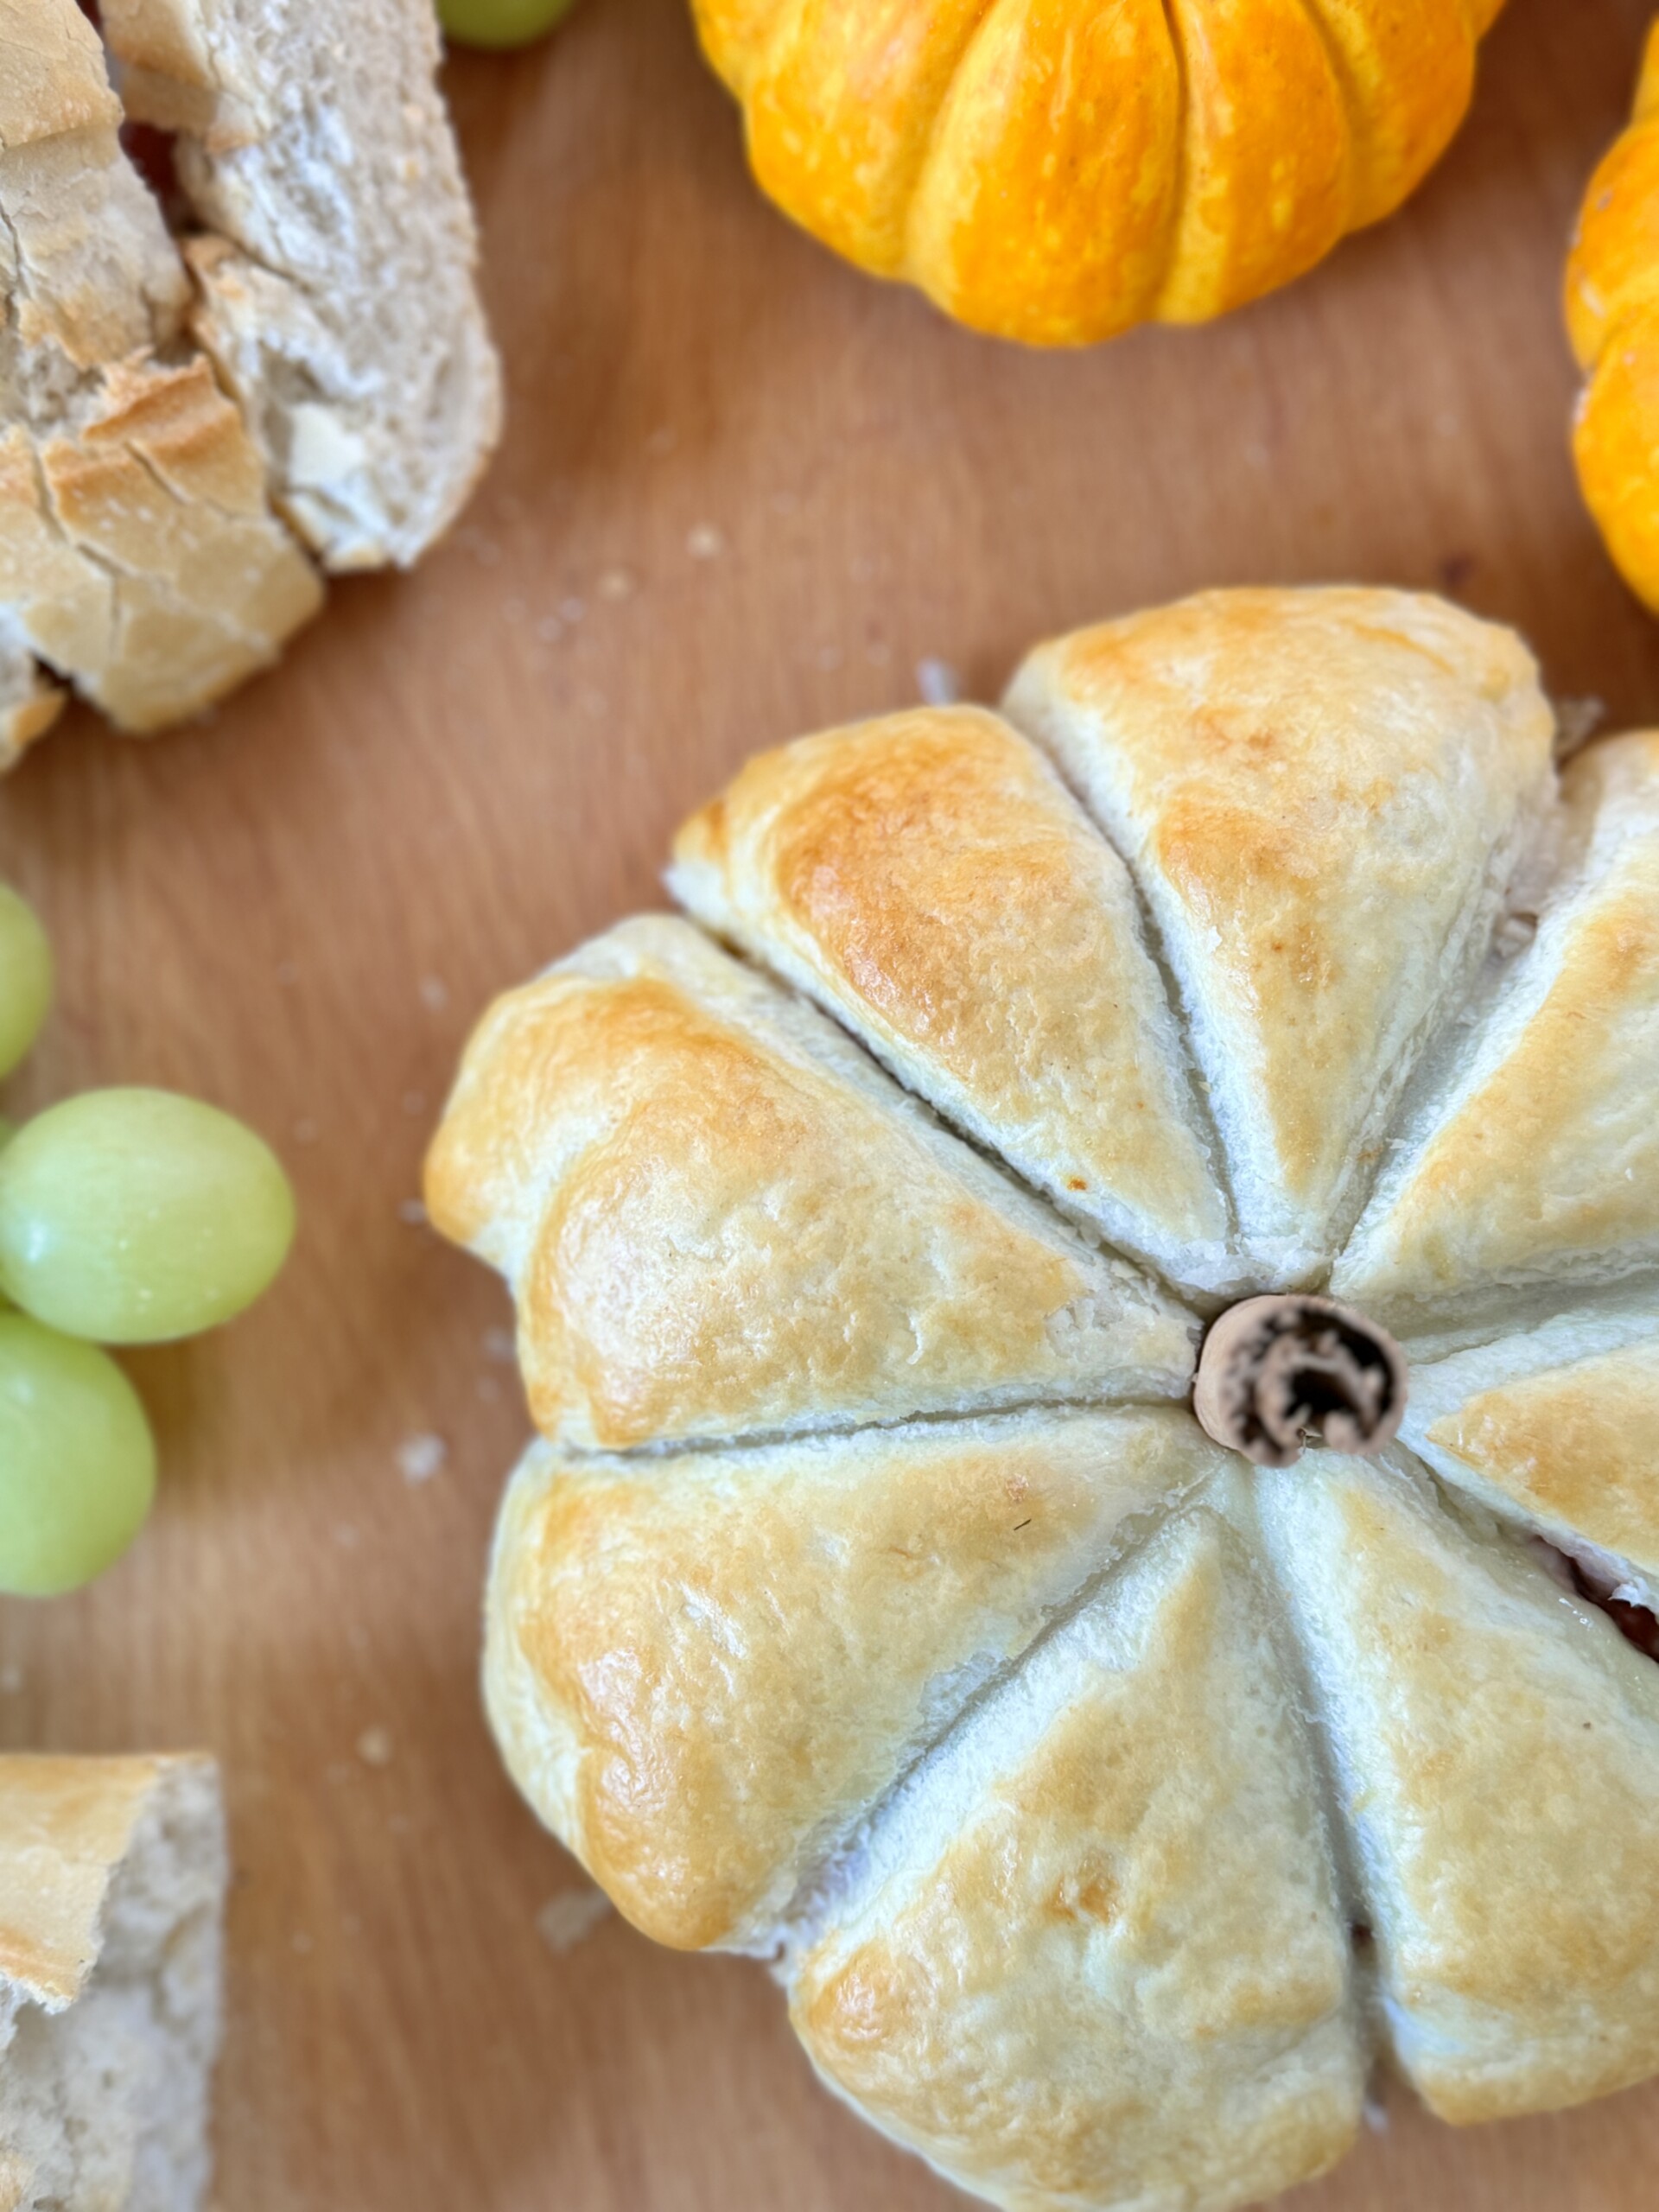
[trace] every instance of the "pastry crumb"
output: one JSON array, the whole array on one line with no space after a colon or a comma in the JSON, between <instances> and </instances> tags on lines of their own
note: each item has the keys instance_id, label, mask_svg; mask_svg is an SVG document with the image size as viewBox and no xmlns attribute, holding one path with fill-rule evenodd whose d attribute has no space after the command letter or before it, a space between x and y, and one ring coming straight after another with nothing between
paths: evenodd
<instances>
[{"instance_id":1,"label":"pastry crumb","mask_svg":"<svg viewBox=\"0 0 1659 2212\"><path fill-rule=\"evenodd\" d=\"M589 1886L564 1891L547 1902L536 1915L536 1927L547 1946L556 1955L563 1955L582 1942L613 1910L609 1900L597 1887Z\"/></svg>"},{"instance_id":2,"label":"pastry crumb","mask_svg":"<svg viewBox=\"0 0 1659 2212\"><path fill-rule=\"evenodd\" d=\"M376 1725L365 1729L358 1737L355 1746L358 1757L366 1764L378 1768L387 1767L391 1762L394 1755L393 1739L390 1732L385 1726Z\"/></svg>"},{"instance_id":3,"label":"pastry crumb","mask_svg":"<svg viewBox=\"0 0 1659 2212\"><path fill-rule=\"evenodd\" d=\"M958 702L963 695L959 672L950 664L941 658L930 656L918 659L915 668L915 679L918 694L926 705L944 708Z\"/></svg>"},{"instance_id":4,"label":"pastry crumb","mask_svg":"<svg viewBox=\"0 0 1659 2212\"><path fill-rule=\"evenodd\" d=\"M448 1459L448 1446L444 1440L434 1432L409 1436L399 1446L396 1455L399 1470L407 1484L418 1484L432 1479L441 1471Z\"/></svg>"}]
</instances>

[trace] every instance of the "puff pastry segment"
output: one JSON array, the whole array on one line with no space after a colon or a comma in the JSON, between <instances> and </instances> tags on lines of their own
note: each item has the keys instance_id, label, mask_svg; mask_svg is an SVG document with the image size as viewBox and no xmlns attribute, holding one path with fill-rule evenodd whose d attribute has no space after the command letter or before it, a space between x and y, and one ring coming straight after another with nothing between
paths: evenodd
<instances>
[{"instance_id":1,"label":"puff pastry segment","mask_svg":"<svg viewBox=\"0 0 1659 2212\"><path fill-rule=\"evenodd\" d=\"M534 1446L512 1482L498 1538L487 1615L486 1700L510 1767L537 1813L572 1846L624 1912L654 1938L682 1946L768 1947L795 1891L961 1707L1107 1564L1132 1533L1126 1524L1179 1497L1225 1463L1181 1411L1174 1407L1066 1414L1028 1413L645 1461L573 1459Z\"/></svg>"},{"instance_id":2,"label":"puff pastry segment","mask_svg":"<svg viewBox=\"0 0 1659 2212\"><path fill-rule=\"evenodd\" d=\"M1659 1673L1592 1607L1578 1604L1512 1541L1473 1535L1400 1468L1384 1474L1322 1452L1300 1468L1258 1478L1263 1523L1301 1636L1338 1772L1375 1930L1385 2021L1402 2067L1437 2113L1463 2123L1560 2107L1615 2090L1659 2069Z\"/></svg>"},{"instance_id":3,"label":"puff pastry segment","mask_svg":"<svg viewBox=\"0 0 1659 2212\"><path fill-rule=\"evenodd\" d=\"M1475 1299L1536 1297L1562 1285L1610 1281L1659 1262L1659 734L1645 733L1597 742L1570 764L1562 783L1569 829L1567 868L1535 938L1493 1000L1463 1072L1387 1176L1332 1278L1336 1294L1402 1327Z\"/></svg>"},{"instance_id":4,"label":"puff pastry segment","mask_svg":"<svg viewBox=\"0 0 1659 2212\"><path fill-rule=\"evenodd\" d=\"M689 923L646 916L625 924L496 1006L474 1038L428 1163L428 1205L439 1229L503 1268L518 1300L520 1362L537 1425L560 1441L609 1449L676 1439L782 1432L1049 1398L1180 1395L1190 1376L1195 1324L1134 1268L1092 1251L1033 1199L941 1128L823 1016L725 956Z\"/></svg>"},{"instance_id":5,"label":"puff pastry segment","mask_svg":"<svg viewBox=\"0 0 1659 2212\"><path fill-rule=\"evenodd\" d=\"M679 833L669 887L691 913L828 1007L911 1089L1094 1230L1197 1287L1215 1291L1240 1284L1240 1262L1228 1251L1229 1218L1195 1118L1182 1042L1142 935L1129 876L1036 750L994 715L966 708L906 713L809 738L757 758Z\"/></svg>"},{"instance_id":6,"label":"puff pastry segment","mask_svg":"<svg viewBox=\"0 0 1659 2212\"><path fill-rule=\"evenodd\" d=\"M1642 1298L1556 1317L1532 1332L1415 1368L1402 1435L1440 1474L1497 1510L1518 1516L1556 1543L1634 1585L1634 1600L1651 1605L1659 1586L1659 1289L1649 1287Z\"/></svg>"},{"instance_id":7,"label":"puff pastry segment","mask_svg":"<svg viewBox=\"0 0 1659 2212\"><path fill-rule=\"evenodd\" d=\"M1397 592L1336 590L1218 592L1080 632L1037 649L1014 680L1005 711L1052 753L1138 876L1184 1000L1194 1049L1229 1157L1242 1229L1268 1285L1307 1280L1324 1268L1363 1199L1394 1103L1421 1052L1483 962L1503 900L1553 796L1552 719L1530 656L1517 639L1435 601Z\"/></svg>"},{"instance_id":8,"label":"puff pastry segment","mask_svg":"<svg viewBox=\"0 0 1659 2212\"><path fill-rule=\"evenodd\" d=\"M1347 1936L1306 1748L1282 1680L1245 1548L1220 1514L1199 1507L1169 1525L959 1733L888 1813L859 1890L796 1968L791 2011L820 2072L887 2131L995 2203L1017 2208L1214 2207L1269 2195L1334 2163L1355 2134L1365 2063L1353 2021Z\"/></svg>"}]
</instances>

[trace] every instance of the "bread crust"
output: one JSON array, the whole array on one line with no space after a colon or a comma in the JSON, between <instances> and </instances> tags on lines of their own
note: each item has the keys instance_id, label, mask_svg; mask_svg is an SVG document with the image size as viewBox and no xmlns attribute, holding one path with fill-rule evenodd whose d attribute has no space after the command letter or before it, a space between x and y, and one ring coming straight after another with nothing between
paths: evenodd
<instances>
[{"instance_id":1,"label":"bread crust","mask_svg":"<svg viewBox=\"0 0 1659 2212\"><path fill-rule=\"evenodd\" d=\"M462 502L498 435L499 375L472 282L476 243L449 126L435 86L436 27L423 0L396 0L364 26L366 62L344 60L316 7L246 10L232 0L110 0L101 16L111 48L127 58L124 112L181 132L180 168L200 217L218 214L234 236L193 238L187 265L116 136L124 109L109 84L103 45L73 0L0 0L0 286L10 308L0 340L0 767L11 765L57 715L65 679L127 731L149 732L200 711L265 665L321 604L321 585L301 541L308 539L334 569L413 560ZM400 253L377 233L350 266L300 267L311 200L286 175L283 149L297 118L331 150L350 137L365 182L311 180L344 208L354 188L368 206L331 226L343 240L386 207ZM323 404L327 369L348 389L384 396L372 424ZM336 294L356 335L344 348L328 331L326 303ZM292 404L274 362L291 357L309 398Z\"/></svg>"},{"instance_id":2,"label":"bread crust","mask_svg":"<svg viewBox=\"0 0 1659 2212\"><path fill-rule=\"evenodd\" d=\"M1338 1295L1367 1305L1383 1320L1416 1327L1471 1297L1607 1283L1659 1263L1659 734L1643 733L1596 743L1570 762L1562 783L1570 837L1567 865L1531 944L1489 1006L1458 1081L1427 1128L1400 1154L1332 1276Z\"/></svg>"},{"instance_id":3,"label":"bread crust","mask_svg":"<svg viewBox=\"0 0 1659 2212\"><path fill-rule=\"evenodd\" d=\"M570 1458L538 1446L515 1475L497 1544L487 1615L486 1690L498 1737L524 1793L637 1926L679 1948L769 1948L796 1892L965 1703L1109 1565L1133 1526L1217 1471L1224 1459L1173 1407L1011 1415L639 1462Z\"/></svg>"},{"instance_id":4,"label":"bread crust","mask_svg":"<svg viewBox=\"0 0 1659 2212\"><path fill-rule=\"evenodd\" d=\"M430 1214L513 1283L531 1399L549 1430L509 1491L493 1564L486 1673L491 1722L524 1794L638 1924L671 1943L779 1950L798 2031L830 2086L954 2179L1017 2212L1218 2211L1320 2171L1348 2142L1369 2056L1390 2050L1439 2113L1459 2121L1570 2104L1659 2070L1659 1680L1627 1608L1659 1597L1659 1318L1645 1172L1656 1139L1659 739L1611 741L1575 759L1555 807L1550 720L1525 650L1506 634L1405 594L1219 594L1043 648L1011 696L1093 811L1094 830L1023 740L978 709L891 717L762 756L681 833L671 884L696 914L868 1043L678 921L627 922L496 1007L474 1039L428 1168ZM1382 1460L1349 1460L1311 1439L1294 1468L1268 1476L1204 1443L1192 1411L1109 1403L1171 1383L1122 1363L1163 1313L1058 1216L1068 1148L1101 1140L1070 1090L1120 1100L1162 1017L1178 1068L1184 1023L1225 1148L1256 1283L1298 1263L1318 1280L1387 1156L1337 1285L1404 1332L1405 1424ZM1397 1221L1462 1270L1396 1301L1386 1267ZM905 1084L1038 1187L1049 1206L939 1127ZM1171 1224L1170 1274L1198 1279ZM1111 1018L1083 1016L1100 971ZM1319 1366L1322 1414L1344 1388Z\"/></svg>"},{"instance_id":5,"label":"bread crust","mask_svg":"<svg viewBox=\"0 0 1659 2212\"><path fill-rule=\"evenodd\" d=\"M1554 794L1551 715L1530 654L1514 635L1419 594L1336 588L1217 592L1073 634L1031 654L1009 688L1005 711L1052 755L1136 875L1174 974L1230 1166L1243 1233L1268 1289L1305 1282L1329 1263L1380 1157L1387 1117L1414 1063L1483 959L1504 896Z\"/></svg>"},{"instance_id":6,"label":"bread crust","mask_svg":"<svg viewBox=\"0 0 1659 2212\"><path fill-rule=\"evenodd\" d=\"M194 2212L207 2190L209 2086L219 2035L220 1917L227 1875L223 1822L213 1762L200 1756L110 1758L0 1755L0 2205L22 2212L97 2206L100 2212Z\"/></svg>"},{"instance_id":7,"label":"bread crust","mask_svg":"<svg viewBox=\"0 0 1659 2212\"><path fill-rule=\"evenodd\" d=\"M1336 2163L1356 2134L1366 2066L1355 2016L1349 1943L1307 1752L1243 1548L1219 1514L1198 1509L1161 1533L1044 1657L1044 1677L1015 1710L988 1712L947 1771L918 1782L898 1867L880 1863L791 1975L791 2017L817 2067L880 2126L979 2194L1020 2212L1103 2206L1229 2206L1276 2192Z\"/></svg>"},{"instance_id":8,"label":"bread crust","mask_svg":"<svg viewBox=\"0 0 1659 2212\"><path fill-rule=\"evenodd\" d=\"M446 529L468 498L499 435L502 379L474 281L477 238L453 133L435 81L440 51L435 16L425 0L387 0L368 17L340 0L109 0L103 16L129 114L181 133L175 156L182 190L208 235L187 249L198 295L191 329L244 412L269 470L278 509L326 569L340 573L415 562ZM341 166L335 149L343 138L353 158Z\"/></svg>"},{"instance_id":9,"label":"bread crust","mask_svg":"<svg viewBox=\"0 0 1659 2212\"><path fill-rule=\"evenodd\" d=\"M1659 1582L1659 1291L1650 1284L1643 1295L1555 1316L1535 1330L1419 1367L1404 1433L1407 1442L1442 1476L1497 1510L1517 1515L1559 1547L1605 1564L1614 1585L1629 1584L1635 1600L1654 1606Z\"/></svg>"},{"instance_id":10,"label":"bread crust","mask_svg":"<svg viewBox=\"0 0 1659 2212\"><path fill-rule=\"evenodd\" d=\"M205 709L276 658L283 642L321 606L321 586L309 563L264 504L262 470L236 409L219 390L206 360L171 369L130 362L104 377L98 405L74 435L36 438L20 424L0 435L0 597L29 645L48 664L73 676L81 691L124 729L143 734Z\"/></svg>"},{"instance_id":11,"label":"bread crust","mask_svg":"<svg viewBox=\"0 0 1659 2212\"><path fill-rule=\"evenodd\" d=\"M1462 1527L1426 1493L1349 1460L1312 1485L1291 1471L1261 1478L1273 1549L1316 1676L1357 1849L1395 2056L1434 2111L1459 2124L1552 2108L1606 2094L1659 2071L1659 1676L1594 1607L1574 1605L1535 1563Z\"/></svg>"},{"instance_id":12,"label":"bread crust","mask_svg":"<svg viewBox=\"0 0 1659 2212\"><path fill-rule=\"evenodd\" d=\"M426 1200L435 1224L505 1271L519 1303L519 1359L537 1427L567 1443L610 1449L698 1436L745 1435L1058 1397L1179 1395L1186 1387L1196 1332L1189 1316L1128 1266L1091 1251L898 1093L826 1020L732 962L684 922L639 917L498 1004L472 1045L427 1164Z\"/></svg>"},{"instance_id":13,"label":"bread crust","mask_svg":"<svg viewBox=\"0 0 1659 2212\"><path fill-rule=\"evenodd\" d=\"M162 1769L155 1758L138 1757L103 1760L9 1754L0 1758L0 1983L23 2000L60 2012L77 1999L98 1956L99 1923L111 1873L126 1854L137 1822Z\"/></svg>"},{"instance_id":14,"label":"bread crust","mask_svg":"<svg viewBox=\"0 0 1659 2212\"><path fill-rule=\"evenodd\" d=\"M1225 1205L1195 1111L1185 1057L1140 924L1128 874L1036 751L998 718L976 708L915 711L823 734L752 760L726 791L683 825L676 840L669 887L696 918L817 999L899 1077L977 1142L999 1154L1060 1208L1179 1281L1211 1292L1241 1281Z\"/></svg>"}]
</instances>

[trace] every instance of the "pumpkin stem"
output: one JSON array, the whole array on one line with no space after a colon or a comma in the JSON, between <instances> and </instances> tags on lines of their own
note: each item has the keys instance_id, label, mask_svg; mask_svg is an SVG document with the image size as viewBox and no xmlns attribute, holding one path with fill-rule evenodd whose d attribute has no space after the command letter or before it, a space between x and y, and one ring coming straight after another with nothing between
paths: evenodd
<instances>
[{"instance_id":1,"label":"pumpkin stem","mask_svg":"<svg viewBox=\"0 0 1659 2212\"><path fill-rule=\"evenodd\" d=\"M1407 1398L1408 1368L1395 1338L1351 1306L1310 1294L1256 1295L1233 1306L1212 1324L1205 1339L1198 1366L1193 1405L1198 1419L1211 1438L1261 1465L1285 1468L1298 1459L1311 1432L1338 1451L1367 1458L1381 1451L1398 1430Z\"/></svg>"}]
</instances>

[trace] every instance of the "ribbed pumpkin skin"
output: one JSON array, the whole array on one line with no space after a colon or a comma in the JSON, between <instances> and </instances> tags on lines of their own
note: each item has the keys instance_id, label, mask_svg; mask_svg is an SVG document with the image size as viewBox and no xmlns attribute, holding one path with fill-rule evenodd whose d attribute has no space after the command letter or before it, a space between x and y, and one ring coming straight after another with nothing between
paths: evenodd
<instances>
[{"instance_id":1,"label":"ribbed pumpkin skin","mask_svg":"<svg viewBox=\"0 0 1659 2212\"><path fill-rule=\"evenodd\" d=\"M1564 305L1573 346L1589 378L1574 421L1573 451L1583 493L1617 565L1637 594L1659 612L1659 21L1649 32L1631 124L1612 147L1590 181L1567 268Z\"/></svg>"},{"instance_id":2,"label":"ribbed pumpkin skin","mask_svg":"<svg viewBox=\"0 0 1659 2212\"><path fill-rule=\"evenodd\" d=\"M708 58L743 104L751 162L762 188L803 227L871 273L914 282L948 313L975 328L1035 345L1083 345L1107 339L1142 321L1201 321L1261 296L1310 269L1350 230L1380 219L1402 203L1446 145L1469 105L1478 44L1503 0L693 0Z\"/></svg>"}]
</instances>

